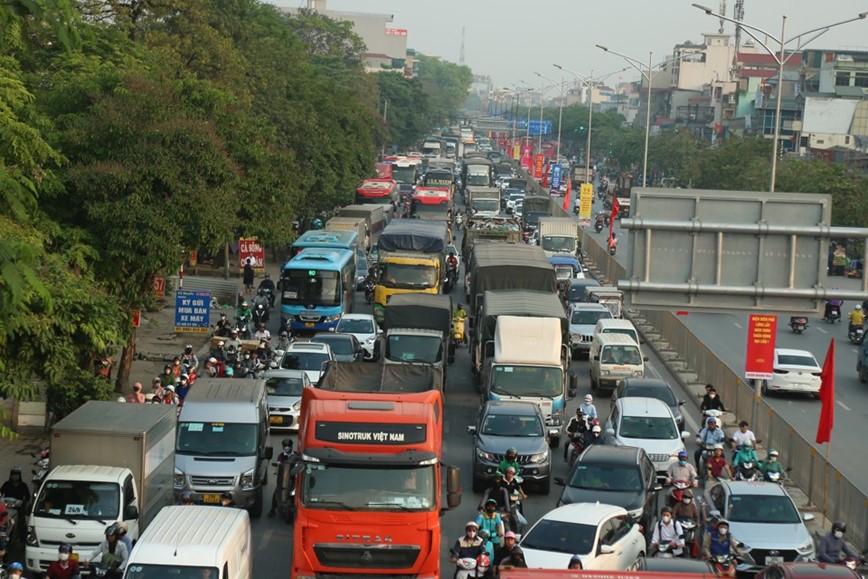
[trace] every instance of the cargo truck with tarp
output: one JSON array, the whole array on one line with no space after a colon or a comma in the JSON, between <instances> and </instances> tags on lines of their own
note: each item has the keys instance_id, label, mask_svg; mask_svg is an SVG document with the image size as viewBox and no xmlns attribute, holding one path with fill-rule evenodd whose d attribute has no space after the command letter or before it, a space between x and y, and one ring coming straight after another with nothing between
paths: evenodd
<instances>
[{"instance_id":1,"label":"cargo truck with tarp","mask_svg":"<svg viewBox=\"0 0 868 579\"><path fill-rule=\"evenodd\" d=\"M326 390L349 392L411 393L438 390L443 378L439 369L431 365L415 364L376 364L357 362L328 362L316 387Z\"/></svg>"},{"instance_id":2,"label":"cargo truck with tarp","mask_svg":"<svg viewBox=\"0 0 868 579\"><path fill-rule=\"evenodd\" d=\"M521 242L522 234L520 220L510 217L476 218L471 217L465 221L464 232L461 250L463 260L468 263L474 244L478 242L500 242L516 244Z\"/></svg>"},{"instance_id":3,"label":"cargo truck with tarp","mask_svg":"<svg viewBox=\"0 0 868 579\"><path fill-rule=\"evenodd\" d=\"M558 291L556 274L541 248L537 246L521 244L482 243L474 246L470 259L466 266L469 278L466 282L466 295L470 312L477 311L484 292L493 290L512 289L523 289L549 292L556 295Z\"/></svg>"}]
</instances>

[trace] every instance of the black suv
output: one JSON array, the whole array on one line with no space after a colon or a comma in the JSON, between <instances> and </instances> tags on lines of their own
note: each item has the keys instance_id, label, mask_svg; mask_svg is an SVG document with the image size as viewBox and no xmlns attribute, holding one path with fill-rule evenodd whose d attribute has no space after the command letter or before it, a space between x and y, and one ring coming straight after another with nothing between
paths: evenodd
<instances>
[{"instance_id":1,"label":"black suv","mask_svg":"<svg viewBox=\"0 0 868 579\"><path fill-rule=\"evenodd\" d=\"M558 502L558 506L575 503L602 503L621 507L627 510L632 519L643 525L645 529L656 514L657 502L657 493L662 487L657 484L655 467L643 449L637 447L594 445L589 447L579 456L565 480L558 477L554 478L555 485L565 487Z\"/></svg>"}]
</instances>

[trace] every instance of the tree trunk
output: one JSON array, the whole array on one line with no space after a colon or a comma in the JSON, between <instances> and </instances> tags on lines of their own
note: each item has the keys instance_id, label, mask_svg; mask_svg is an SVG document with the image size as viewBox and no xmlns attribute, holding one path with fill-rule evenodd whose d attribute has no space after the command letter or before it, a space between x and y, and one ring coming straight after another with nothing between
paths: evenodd
<instances>
[{"instance_id":1,"label":"tree trunk","mask_svg":"<svg viewBox=\"0 0 868 579\"><path fill-rule=\"evenodd\" d=\"M117 372L115 386L115 392L122 393L127 386L136 350L136 328L132 328L127 344L123 348L117 368Z\"/></svg>"}]
</instances>

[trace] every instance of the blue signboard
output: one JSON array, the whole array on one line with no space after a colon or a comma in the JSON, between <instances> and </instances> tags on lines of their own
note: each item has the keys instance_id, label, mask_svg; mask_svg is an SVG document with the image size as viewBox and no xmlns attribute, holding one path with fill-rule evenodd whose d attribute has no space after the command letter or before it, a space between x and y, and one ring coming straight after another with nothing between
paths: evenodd
<instances>
[{"instance_id":1,"label":"blue signboard","mask_svg":"<svg viewBox=\"0 0 868 579\"><path fill-rule=\"evenodd\" d=\"M542 123L538 120L531 120L528 127L530 135L541 135L539 134L547 135L551 134L552 128L552 121L542 121Z\"/></svg>"},{"instance_id":2,"label":"blue signboard","mask_svg":"<svg viewBox=\"0 0 868 579\"><path fill-rule=\"evenodd\" d=\"M177 290L176 295L175 320L175 332L209 333L210 328L210 292L200 292Z\"/></svg>"},{"instance_id":3,"label":"blue signboard","mask_svg":"<svg viewBox=\"0 0 868 579\"><path fill-rule=\"evenodd\" d=\"M551 190L558 190L560 186L562 177L562 166L559 164L553 164L551 167Z\"/></svg>"}]
</instances>

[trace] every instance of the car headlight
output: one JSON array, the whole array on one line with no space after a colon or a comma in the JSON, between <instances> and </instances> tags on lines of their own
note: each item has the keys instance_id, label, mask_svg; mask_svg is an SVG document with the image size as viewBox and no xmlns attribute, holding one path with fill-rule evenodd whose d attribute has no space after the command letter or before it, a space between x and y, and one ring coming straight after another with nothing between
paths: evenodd
<instances>
[{"instance_id":1,"label":"car headlight","mask_svg":"<svg viewBox=\"0 0 868 579\"><path fill-rule=\"evenodd\" d=\"M174 472L173 485L174 489L183 489L185 482L185 476L183 472L177 469L176 468Z\"/></svg>"},{"instance_id":2,"label":"car headlight","mask_svg":"<svg viewBox=\"0 0 868 579\"><path fill-rule=\"evenodd\" d=\"M611 372L609 370L603 369L601 371L601 375L610 375Z\"/></svg>"},{"instance_id":3,"label":"car headlight","mask_svg":"<svg viewBox=\"0 0 868 579\"><path fill-rule=\"evenodd\" d=\"M323 318L323 322L328 323L335 322L340 320L342 314L335 314L337 315L327 316Z\"/></svg>"},{"instance_id":4,"label":"car headlight","mask_svg":"<svg viewBox=\"0 0 868 579\"><path fill-rule=\"evenodd\" d=\"M292 409L296 411L299 411L301 406L301 400L299 400L292 404Z\"/></svg>"},{"instance_id":5,"label":"car headlight","mask_svg":"<svg viewBox=\"0 0 868 579\"><path fill-rule=\"evenodd\" d=\"M477 458L487 461L492 462L494 461L494 456L490 453L486 452L478 447L476 451Z\"/></svg>"},{"instance_id":6,"label":"car headlight","mask_svg":"<svg viewBox=\"0 0 868 579\"><path fill-rule=\"evenodd\" d=\"M374 344L376 340L376 336L374 336L367 338L365 341L366 344Z\"/></svg>"},{"instance_id":7,"label":"car headlight","mask_svg":"<svg viewBox=\"0 0 868 579\"><path fill-rule=\"evenodd\" d=\"M637 520L641 518L643 513L643 509L641 507L637 509L630 511L628 511L628 515L634 520Z\"/></svg>"},{"instance_id":8,"label":"car headlight","mask_svg":"<svg viewBox=\"0 0 868 579\"><path fill-rule=\"evenodd\" d=\"M35 527L29 524L26 529L27 529L26 534L26 546L37 547L38 545L38 538L35 531Z\"/></svg>"},{"instance_id":9,"label":"car headlight","mask_svg":"<svg viewBox=\"0 0 868 579\"><path fill-rule=\"evenodd\" d=\"M797 548L797 553L804 555L814 552L814 546L813 541L809 540Z\"/></svg>"},{"instance_id":10,"label":"car headlight","mask_svg":"<svg viewBox=\"0 0 868 579\"><path fill-rule=\"evenodd\" d=\"M545 461L548 456L548 452L547 450L543 452L536 454L530 456L529 462L532 463L537 464Z\"/></svg>"},{"instance_id":11,"label":"car headlight","mask_svg":"<svg viewBox=\"0 0 868 579\"><path fill-rule=\"evenodd\" d=\"M242 490L247 490L253 488L254 484L254 479L255 473L254 468L242 474L240 480L240 486Z\"/></svg>"},{"instance_id":12,"label":"car headlight","mask_svg":"<svg viewBox=\"0 0 868 579\"><path fill-rule=\"evenodd\" d=\"M632 372L632 376L635 377L643 377L644 373L643 371L639 370L635 370Z\"/></svg>"}]
</instances>

